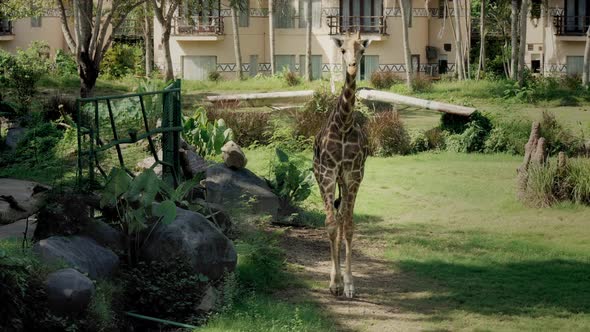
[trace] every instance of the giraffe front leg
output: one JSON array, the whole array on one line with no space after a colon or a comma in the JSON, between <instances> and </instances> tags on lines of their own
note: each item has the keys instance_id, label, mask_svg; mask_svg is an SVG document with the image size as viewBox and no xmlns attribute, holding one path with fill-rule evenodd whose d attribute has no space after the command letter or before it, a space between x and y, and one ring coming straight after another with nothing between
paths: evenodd
<instances>
[{"instance_id":1,"label":"giraffe front leg","mask_svg":"<svg viewBox=\"0 0 590 332\"><path fill-rule=\"evenodd\" d=\"M354 227L353 216L354 206L359 185L354 181L351 185L349 181L348 186L343 186L343 195L341 215L342 226L342 230L345 240L345 269L343 277L344 285L344 295L348 298L353 298L355 294L355 291L352 273L352 240L354 232Z\"/></svg>"}]
</instances>

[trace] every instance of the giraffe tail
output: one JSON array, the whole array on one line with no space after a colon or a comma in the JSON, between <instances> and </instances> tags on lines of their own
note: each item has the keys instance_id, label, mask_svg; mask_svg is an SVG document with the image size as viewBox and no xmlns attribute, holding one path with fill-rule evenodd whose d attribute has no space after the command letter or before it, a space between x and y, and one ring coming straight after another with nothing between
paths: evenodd
<instances>
[{"instance_id":1,"label":"giraffe tail","mask_svg":"<svg viewBox=\"0 0 590 332\"><path fill-rule=\"evenodd\" d=\"M340 184L337 185L338 189L338 197L334 202L334 207L337 211L338 210L341 203L342 194L341 191Z\"/></svg>"}]
</instances>

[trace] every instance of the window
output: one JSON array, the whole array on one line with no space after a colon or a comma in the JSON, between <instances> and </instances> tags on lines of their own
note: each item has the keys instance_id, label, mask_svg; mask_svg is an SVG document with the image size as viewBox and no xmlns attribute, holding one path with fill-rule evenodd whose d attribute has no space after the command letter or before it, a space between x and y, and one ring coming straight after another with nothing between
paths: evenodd
<instances>
[{"instance_id":1,"label":"window","mask_svg":"<svg viewBox=\"0 0 590 332\"><path fill-rule=\"evenodd\" d=\"M275 0L276 2L274 6L275 10L274 21L275 28L294 28L294 24L295 10L291 1L289 0Z\"/></svg>"},{"instance_id":2,"label":"window","mask_svg":"<svg viewBox=\"0 0 590 332\"><path fill-rule=\"evenodd\" d=\"M322 56L320 55L313 55L311 56L312 68L312 80L316 80L321 78L322 70ZM299 65L300 64L299 70L299 74L302 78L305 74L306 56L304 55L300 55Z\"/></svg>"},{"instance_id":3,"label":"window","mask_svg":"<svg viewBox=\"0 0 590 332\"><path fill-rule=\"evenodd\" d=\"M448 43L445 43L444 46L444 51L449 52L452 50L452 44Z\"/></svg>"},{"instance_id":4,"label":"window","mask_svg":"<svg viewBox=\"0 0 590 332\"><path fill-rule=\"evenodd\" d=\"M275 55L275 64L276 70L277 72L281 72L285 70L291 71L295 71L295 55Z\"/></svg>"},{"instance_id":5,"label":"window","mask_svg":"<svg viewBox=\"0 0 590 332\"><path fill-rule=\"evenodd\" d=\"M375 55L364 55L361 60L360 75L359 79L362 80L369 80L374 72L379 70L379 56Z\"/></svg>"},{"instance_id":6,"label":"window","mask_svg":"<svg viewBox=\"0 0 590 332\"><path fill-rule=\"evenodd\" d=\"M567 56L567 75L581 75L583 72L583 56Z\"/></svg>"},{"instance_id":7,"label":"window","mask_svg":"<svg viewBox=\"0 0 590 332\"><path fill-rule=\"evenodd\" d=\"M342 17L341 28L342 31L356 30L360 27L361 32L379 32L380 28L380 18L383 12L383 0L340 0L340 12Z\"/></svg>"},{"instance_id":8,"label":"window","mask_svg":"<svg viewBox=\"0 0 590 332\"><path fill-rule=\"evenodd\" d=\"M251 55L250 58L250 68L249 73L252 78L258 74L258 55Z\"/></svg>"},{"instance_id":9,"label":"window","mask_svg":"<svg viewBox=\"0 0 590 332\"><path fill-rule=\"evenodd\" d=\"M534 45L532 44L527 44L527 50L529 51L533 51L534 49Z\"/></svg>"},{"instance_id":10,"label":"window","mask_svg":"<svg viewBox=\"0 0 590 332\"><path fill-rule=\"evenodd\" d=\"M42 26L42 18L39 16L35 17L31 17L31 27L33 27L38 28Z\"/></svg>"},{"instance_id":11,"label":"window","mask_svg":"<svg viewBox=\"0 0 590 332\"><path fill-rule=\"evenodd\" d=\"M541 16L542 8L542 1L540 0L534 0L532 1L531 10L531 18L535 19L539 19Z\"/></svg>"},{"instance_id":12,"label":"window","mask_svg":"<svg viewBox=\"0 0 590 332\"><path fill-rule=\"evenodd\" d=\"M321 28L321 0L312 0L312 7L311 11L312 19L312 28ZM306 12L308 3L307 0L299 0L299 28L304 28L307 26L306 19Z\"/></svg>"},{"instance_id":13,"label":"window","mask_svg":"<svg viewBox=\"0 0 590 332\"><path fill-rule=\"evenodd\" d=\"M249 1L246 1L245 3L245 7L243 10L239 11L239 27L249 27Z\"/></svg>"}]
</instances>

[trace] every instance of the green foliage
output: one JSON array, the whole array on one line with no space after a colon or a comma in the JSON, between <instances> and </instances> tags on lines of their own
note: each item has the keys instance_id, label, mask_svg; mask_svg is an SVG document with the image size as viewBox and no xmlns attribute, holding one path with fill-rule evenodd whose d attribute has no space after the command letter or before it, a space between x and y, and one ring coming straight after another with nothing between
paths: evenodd
<instances>
[{"instance_id":1,"label":"green foliage","mask_svg":"<svg viewBox=\"0 0 590 332\"><path fill-rule=\"evenodd\" d=\"M388 89L395 84L401 83L402 81L397 75L391 72L384 72L374 71L371 76L370 81L374 88L379 89Z\"/></svg>"},{"instance_id":2,"label":"green foliage","mask_svg":"<svg viewBox=\"0 0 590 332\"><path fill-rule=\"evenodd\" d=\"M77 64L75 59L72 55L67 53L61 49L57 49L55 56L55 75L62 76L75 76L78 74L77 69Z\"/></svg>"},{"instance_id":3,"label":"green foliage","mask_svg":"<svg viewBox=\"0 0 590 332\"><path fill-rule=\"evenodd\" d=\"M491 153L506 152L512 154L524 154L524 147L528 140L531 125L530 122L523 119L512 119L509 121L499 121L495 122L489 136L485 142L485 147L484 151L487 153Z\"/></svg>"},{"instance_id":4,"label":"green foliage","mask_svg":"<svg viewBox=\"0 0 590 332\"><path fill-rule=\"evenodd\" d=\"M412 81L412 85L413 91L422 92L424 92L432 90L433 86L432 81L427 77L423 75L415 75Z\"/></svg>"},{"instance_id":5,"label":"green foliage","mask_svg":"<svg viewBox=\"0 0 590 332\"><path fill-rule=\"evenodd\" d=\"M140 46L132 46L125 44L114 44L106 53L101 63L101 73L107 78L114 79L136 74L141 74L143 70L142 65L142 60L143 52Z\"/></svg>"},{"instance_id":6,"label":"green foliage","mask_svg":"<svg viewBox=\"0 0 590 332\"><path fill-rule=\"evenodd\" d=\"M195 274L189 262L179 258L166 262L155 261L147 262L140 262L135 266L122 272L122 279L124 287L124 306L127 311L133 311L144 315L191 324L197 324L200 318L197 308L206 289L208 279L202 275ZM141 325L135 327L142 330L148 327Z\"/></svg>"},{"instance_id":7,"label":"green foliage","mask_svg":"<svg viewBox=\"0 0 590 332\"><path fill-rule=\"evenodd\" d=\"M195 147L198 153L203 157L219 155L224 144L233 139L233 130L227 127L224 120L220 119L210 122L207 117L207 111L203 108L198 108L192 117L185 118L183 126L183 137L186 141L188 143Z\"/></svg>"},{"instance_id":8,"label":"green foliage","mask_svg":"<svg viewBox=\"0 0 590 332\"><path fill-rule=\"evenodd\" d=\"M339 96L337 94L333 94L326 88L325 88L315 90L312 99L306 102L302 109L293 111L292 115L295 120L294 123L294 132L296 136L311 137L315 137L327 120L327 118L331 111L335 109L337 106Z\"/></svg>"},{"instance_id":9,"label":"green foliage","mask_svg":"<svg viewBox=\"0 0 590 332\"><path fill-rule=\"evenodd\" d=\"M53 158L54 154L54 148L59 142L63 136L63 131L59 130L53 122L34 122L33 126L27 130L25 135L17 146L16 152L14 155L15 161L28 163L32 165L36 165L48 158Z\"/></svg>"},{"instance_id":10,"label":"green foliage","mask_svg":"<svg viewBox=\"0 0 590 332\"><path fill-rule=\"evenodd\" d=\"M297 73L294 72L289 70L288 68L284 68L282 72L282 76L283 80L287 83L288 86L296 86L300 84L301 80Z\"/></svg>"},{"instance_id":11,"label":"green foliage","mask_svg":"<svg viewBox=\"0 0 590 332\"><path fill-rule=\"evenodd\" d=\"M556 180L558 171L555 163L550 163L544 166L538 165L531 165L528 170L527 189L526 187L525 199L528 203L534 206L545 207L549 206L556 201L555 190L557 186Z\"/></svg>"},{"instance_id":12,"label":"green foliage","mask_svg":"<svg viewBox=\"0 0 590 332\"><path fill-rule=\"evenodd\" d=\"M372 155L389 156L396 154L403 155L408 154L411 150L411 142L410 137L397 111L387 111L385 112L378 112L367 122L367 127L369 142L369 148Z\"/></svg>"},{"instance_id":13,"label":"green foliage","mask_svg":"<svg viewBox=\"0 0 590 332\"><path fill-rule=\"evenodd\" d=\"M118 284L110 280L100 280L96 285L96 289L88 309L87 319L92 328L93 331L117 331L120 323L121 318L119 316L120 308L123 296L123 292L122 285Z\"/></svg>"},{"instance_id":14,"label":"green foliage","mask_svg":"<svg viewBox=\"0 0 590 332\"><path fill-rule=\"evenodd\" d=\"M429 150L430 150L429 142L427 137L423 131L414 131L410 133L410 148L412 153L416 153L423 152Z\"/></svg>"},{"instance_id":15,"label":"green foliage","mask_svg":"<svg viewBox=\"0 0 590 332\"><path fill-rule=\"evenodd\" d=\"M570 199L578 203L590 205L590 162L586 159L574 159L569 161L568 166L567 164L568 173L565 179L569 193Z\"/></svg>"},{"instance_id":16,"label":"green foliage","mask_svg":"<svg viewBox=\"0 0 590 332\"><path fill-rule=\"evenodd\" d=\"M446 129L450 134L446 136L445 145L447 150L455 152L484 152L486 139L487 139L492 129L492 121L486 116L479 112L475 112L469 117L462 117L445 113L441 118L441 129Z\"/></svg>"},{"instance_id":17,"label":"green foliage","mask_svg":"<svg viewBox=\"0 0 590 332\"><path fill-rule=\"evenodd\" d=\"M567 128L558 122L553 113L545 111L544 110L540 124L540 137L544 137L546 140L546 148L549 155L555 155L561 151L562 151L571 156L580 154L584 151L583 143L584 143L582 139L577 137Z\"/></svg>"},{"instance_id":18,"label":"green foliage","mask_svg":"<svg viewBox=\"0 0 590 332\"><path fill-rule=\"evenodd\" d=\"M209 81L213 82L217 82L221 81L222 77L220 73L214 70L215 71L212 71L208 72L207 77Z\"/></svg>"},{"instance_id":19,"label":"green foliage","mask_svg":"<svg viewBox=\"0 0 590 332\"><path fill-rule=\"evenodd\" d=\"M244 239L236 243L236 247L239 254L238 264L236 273L238 285L242 288L242 291L271 292L275 289L282 287L285 283L284 260L284 254L279 246L276 238L271 235L259 232L248 234L243 234Z\"/></svg>"},{"instance_id":20,"label":"green foliage","mask_svg":"<svg viewBox=\"0 0 590 332\"><path fill-rule=\"evenodd\" d=\"M269 138L269 147L274 148L278 148L284 151L293 152L299 152L311 148L313 140L308 137L298 135L296 131L297 126L287 119L281 118L276 118L271 120L271 125L266 134Z\"/></svg>"},{"instance_id":21,"label":"green foliage","mask_svg":"<svg viewBox=\"0 0 590 332\"><path fill-rule=\"evenodd\" d=\"M19 106L18 110L20 114L26 113L36 92L37 84L41 77L49 72L49 64L48 57L49 53L48 46L45 42L36 41L31 43L28 49L24 50L18 50L16 55L9 57L2 57L3 65L5 69L5 73L9 86L15 89L16 99Z\"/></svg>"},{"instance_id":22,"label":"green foliage","mask_svg":"<svg viewBox=\"0 0 590 332\"><path fill-rule=\"evenodd\" d=\"M507 99L513 98L523 102L532 102L534 99L535 90L527 85L521 87L518 82L514 81L515 82L510 81L506 85L504 92L504 98Z\"/></svg>"},{"instance_id":23,"label":"green foliage","mask_svg":"<svg viewBox=\"0 0 590 332\"><path fill-rule=\"evenodd\" d=\"M222 110L216 109L207 109L207 116L210 122L223 117L227 127L231 128L233 133L233 139L239 146L246 147L256 144L260 144L265 145L269 143L269 138L268 133L270 126L270 119L272 115L270 112L254 111L250 112L226 109Z\"/></svg>"},{"instance_id":24,"label":"green foliage","mask_svg":"<svg viewBox=\"0 0 590 332\"><path fill-rule=\"evenodd\" d=\"M293 204L304 201L311 193L311 189L314 183L313 173L310 168L305 166L305 162L296 158L290 158L282 149L275 148L276 158L271 167L272 178L268 181L274 193L279 197L279 201L282 208L286 209Z\"/></svg>"}]
</instances>

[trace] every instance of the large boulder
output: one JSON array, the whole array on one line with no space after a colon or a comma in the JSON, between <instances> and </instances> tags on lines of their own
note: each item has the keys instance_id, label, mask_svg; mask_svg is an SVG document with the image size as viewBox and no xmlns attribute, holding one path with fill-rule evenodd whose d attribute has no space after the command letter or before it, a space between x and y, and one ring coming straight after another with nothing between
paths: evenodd
<instances>
[{"instance_id":1,"label":"large boulder","mask_svg":"<svg viewBox=\"0 0 590 332\"><path fill-rule=\"evenodd\" d=\"M152 168L156 162L155 158L151 155L136 163L135 168L136 174L138 174L142 172L147 169ZM161 176L163 171L162 165L161 164L157 164L153 169L155 173L159 176ZM159 160L163 160L163 151L158 149L157 154Z\"/></svg>"},{"instance_id":2,"label":"large boulder","mask_svg":"<svg viewBox=\"0 0 590 332\"><path fill-rule=\"evenodd\" d=\"M45 283L49 309L56 314L70 314L79 313L85 310L88 306L95 291L94 283L87 277L76 270L71 268L67 268L53 272L48 275Z\"/></svg>"},{"instance_id":3,"label":"large boulder","mask_svg":"<svg viewBox=\"0 0 590 332\"><path fill-rule=\"evenodd\" d=\"M194 202L203 207L202 213L205 217L208 220L215 226L225 235L229 237L233 225L231 217L220 204L211 203L199 198L194 200Z\"/></svg>"},{"instance_id":4,"label":"large boulder","mask_svg":"<svg viewBox=\"0 0 590 332\"><path fill-rule=\"evenodd\" d=\"M170 261L178 257L183 257L189 262L195 273L202 274L213 280L221 278L226 270L230 272L234 270L237 262L237 254L232 242L215 227L201 214L178 208L176 217L171 223L166 225L160 224L155 228L141 251L142 258L157 261Z\"/></svg>"},{"instance_id":5,"label":"large boulder","mask_svg":"<svg viewBox=\"0 0 590 332\"><path fill-rule=\"evenodd\" d=\"M191 178L195 176L200 173L205 172L207 167L207 163L204 158L203 158L191 149L180 149L179 151L180 157L180 161L183 172L186 177Z\"/></svg>"},{"instance_id":6,"label":"large boulder","mask_svg":"<svg viewBox=\"0 0 590 332\"><path fill-rule=\"evenodd\" d=\"M265 181L247 169L234 170L229 168L223 164L217 164L207 168L206 177L204 183L207 193L206 199L210 202L219 204L225 207L228 212L237 211L248 214L253 214L257 216L270 216L272 220L276 220L279 208L279 199L271 190Z\"/></svg>"},{"instance_id":7,"label":"large boulder","mask_svg":"<svg viewBox=\"0 0 590 332\"><path fill-rule=\"evenodd\" d=\"M239 145L232 141L228 141L222 148L221 150L223 154L222 156L226 166L235 169L241 169L245 167L247 163L247 159L245 155L241 149Z\"/></svg>"},{"instance_id":8,"label":"large boulder","mask_svg":"<svg viewBox=\"0 0 590 332\"><path fill-rule=\"evenodd\" d=\"M119 231L110 226L104 222L98 220L94 220L90 222L82 229L81 234L91 238L101 245L114 250L121 252L125 250L124 246L125 242L123 234Z\"/></svg>"},{"instance_id":9,"label":"large boulder","mask_svg":"<svg viewBox=\"0 0 590 332\"><path fill-rule=\"evenodd\" d=\"M54 236L40 241L33 246L33 250L40 256L41 261L50 264L58 264L62 262L86 274L92 279L96 279L108 277L116 270L119 265L119 258L112 250L102 247L94 240L90 238L82 236L72 236L68 237L60 236Z\"/></svg>"},{"instance_id":10,"label":"large boulder","mask_svg":"<svg viewBox=\"0 0 590 332\"><path fill-rule=\"evenodd\" d=\"M24 219L36 213L44 203L47 196L47 192L50 188L35 182L29 181L5 178L0 178L0 225L14 222L18 220Z\"/></svg>"}]
</instances>

